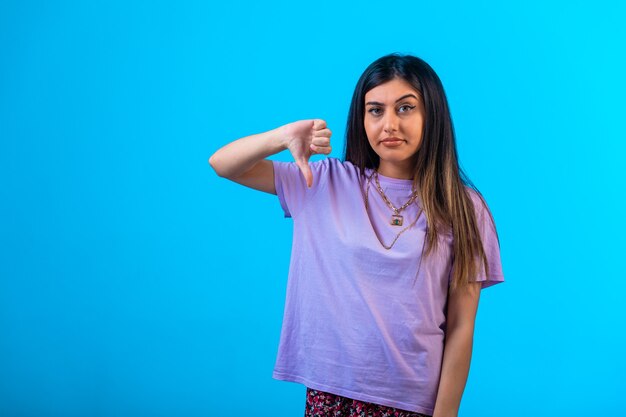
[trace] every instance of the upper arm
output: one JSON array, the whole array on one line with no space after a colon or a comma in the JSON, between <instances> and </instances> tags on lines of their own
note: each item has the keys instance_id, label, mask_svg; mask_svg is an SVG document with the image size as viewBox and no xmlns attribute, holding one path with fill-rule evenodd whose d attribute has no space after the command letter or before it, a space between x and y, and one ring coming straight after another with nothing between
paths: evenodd
<instances>
[{"instance_id":1,"label":"upper arm","mask_svg":"<svg viewBox=\"0 0 626 417\"><path fill-rule=\"evenodd\" d=\"M460 287L453 291L450 286L448 298L448 308L447 315L448 329L460 326L469 326L473 328L475 321L481 289L481 282L471 282L466 286Z\"/></svg>"},{"instance_id":2,"label":"upper arm","mask_svg":"<svg viewBox=\"0 0 626 417\"><path fill-rule=\"evenodd\" d=\"M252 168L237 177L229 178L231 180L235 182L254 189L276 195L277 194L275 185L274 174L274 169L272 161L267 159L263 159L255 164Z\"/></svg>"}]
</instances>

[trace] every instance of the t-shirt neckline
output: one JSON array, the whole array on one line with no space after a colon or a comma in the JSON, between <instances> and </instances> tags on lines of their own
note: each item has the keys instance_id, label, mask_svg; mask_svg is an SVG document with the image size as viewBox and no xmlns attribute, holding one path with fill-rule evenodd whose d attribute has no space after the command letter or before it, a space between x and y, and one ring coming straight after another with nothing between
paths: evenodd
<instances>
[{"instance_id":1,"label":"t-shirt neckline","mask_svg":"<svg viewBox=\"0 0 626 417\"><path fill-rule=\"evenodd\" d=\"M402 179L385 176L379 173L378 174L379 182L382 184L394 185L398 186L402 186L410 189L413 183L413 179ZM367 168L367 176L374 174L374 169ZM371 181L374 181L373 177Z\"/></svg>"}]
</instances>

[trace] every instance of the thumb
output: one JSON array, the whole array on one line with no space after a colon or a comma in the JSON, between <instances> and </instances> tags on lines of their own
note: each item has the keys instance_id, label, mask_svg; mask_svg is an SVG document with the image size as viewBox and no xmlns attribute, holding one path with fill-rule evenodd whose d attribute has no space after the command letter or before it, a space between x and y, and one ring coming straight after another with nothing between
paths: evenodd
<instances>
[{"instance_id":1,"label":"thumb","mask_svg":"<svg viewBox=\"0 0 626 417\"><path fill-rule=\"evenodd\" d=\"M312 172L308 163L308 160L304 159L300 159L296 161L296 163L303 175L305 179L307 185L310 189L312 187L313 177Z\"/></svg>"}]
</instances>

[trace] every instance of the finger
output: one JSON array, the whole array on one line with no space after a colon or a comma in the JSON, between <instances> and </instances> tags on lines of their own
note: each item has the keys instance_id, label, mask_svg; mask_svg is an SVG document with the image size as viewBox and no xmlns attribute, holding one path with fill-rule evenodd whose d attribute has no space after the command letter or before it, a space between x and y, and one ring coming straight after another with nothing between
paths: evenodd
<instances>
[{"instance_id":1,"label":"finger","mask_svg":"<svg viewBox=\"0 0 626 417\"><path fill-rule=\"evenodd\" d=\"M330 154L331 150L332 150L331 146L318 146L311 144L311 146L310 146L312 151L317 154L326 154L326 155Z\"/></svg>"},{"instance_id":2,"label":"finger","mask_svg":"<svg viewBox=\"0 0 626 417\"><path fill-rule=\"evenodd\" d=\"M313 132L314 136L319 137L323 136L326 137L331 137L332 133L332 132L330 129L326 128Z\"/></svg>"},{"instance_id":3,"label":"finger","mask_svg":"<svg viewBox=\"0 0 626 417\"><path fill-rule=\"evenodd\" d=\"M314 131L315 130L320 130L326 128L326 123L324 120L320 119L314 119L313 124Z\"/></svg>"},{"instance_id":4,"label":"finger","mask_svg":"<svg viewBox=\"0 0 626 417\"><path fill-rule=\"evenodd\" d=\"M309 165L308 161L301 160L303 161L296 161L296 163L300 169L305 179L306 183L309 188L312 186L313 179L312 172Z\"/></svg>"},{"instance_id":5,"label":"finger","mask_svg":"<svg viewBox=\"0 0 626 417\"><path fill-rule=\"evenodd\" d=\"M330 144L330 138L326 137L314 137L312 140L312 144L313 144L317 146L329 146Z\"/></svg>"}]
</instances>

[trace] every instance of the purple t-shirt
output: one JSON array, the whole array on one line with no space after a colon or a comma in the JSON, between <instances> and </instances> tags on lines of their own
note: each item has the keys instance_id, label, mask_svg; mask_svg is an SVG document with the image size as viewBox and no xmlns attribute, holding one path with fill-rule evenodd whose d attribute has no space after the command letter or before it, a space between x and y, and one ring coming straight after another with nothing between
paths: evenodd
<instances>
[{"instance_id":1,"label":"purple t-shirt","mask_svg":"<svg viewBox=\"0 0 626 417\"><path fill-rule=\"evenodd\" d=\"M442 362L446 321L445 311L452 264L451 235L441 235L439 249L423 259L418 270L426 229L425 214L421 214L416 223L403 232L389 251L378 240L389 246L400 231L414 222L422 205L419 199L402 211L404 221L402 227L389 224L392 213L371 181L369 189L369 211L365 211L364 196L366 180L352 163L332 157L309 162L313 175L313 187L308 189L303 176L294 162L273 161L276 191L285 216L293 218L293 240L281 337L273 377L277 379L301 383L308 387L359 400L431 415L434 409ZM503 281L498 240L494 225L476 193L471 191L490 270L489 277L479 276L484 288ZM380 186L396 208L402 206L412 194L412 181L379 175ZM366 176L373 172L366 168Z\"/></svg>"}]
</instances>

